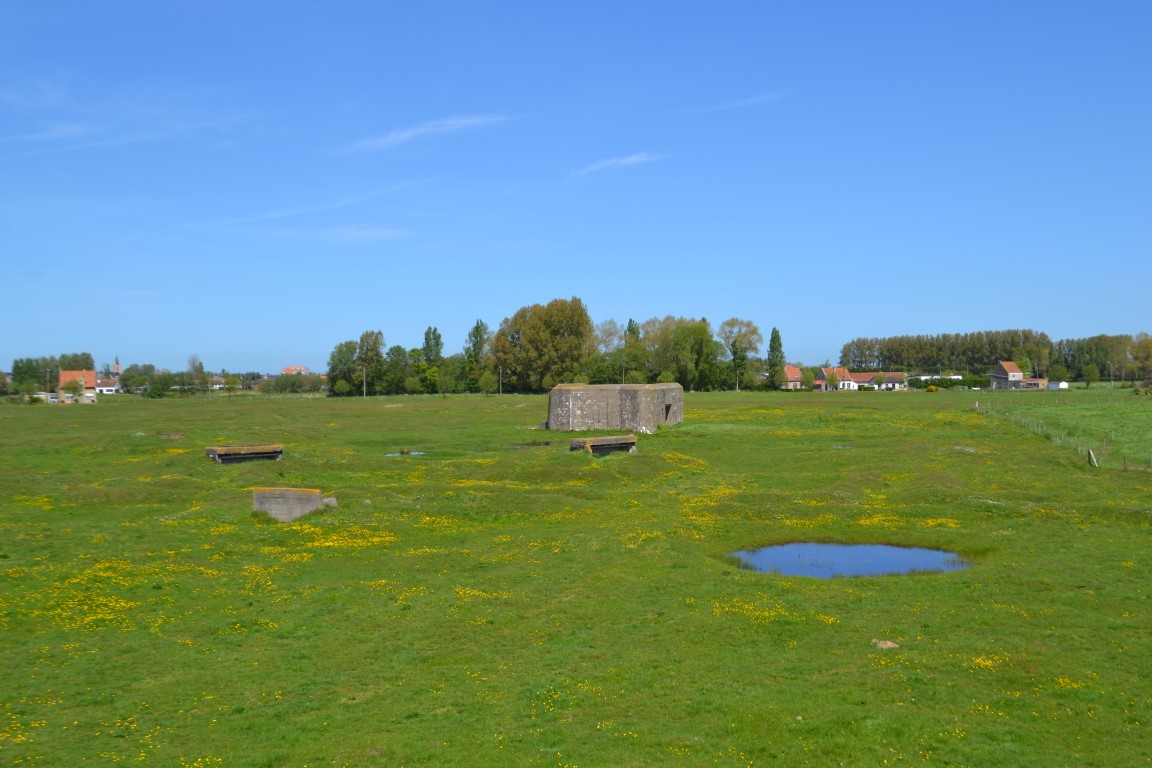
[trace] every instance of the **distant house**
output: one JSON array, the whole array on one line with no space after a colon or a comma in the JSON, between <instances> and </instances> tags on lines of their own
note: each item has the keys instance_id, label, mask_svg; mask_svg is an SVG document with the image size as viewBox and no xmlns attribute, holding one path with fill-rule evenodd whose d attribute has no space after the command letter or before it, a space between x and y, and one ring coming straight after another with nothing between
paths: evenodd
<instances>
[{"instance_id":1,"label":"distant house","mask_svg":"<svg viewBox=\"0 0 1152 768\"><path fill-rule=\"evenodd\" d=\"M859 389L859 385L852 377L851 373L845 367L822 367L816 375L814 383L814 390L819 391L855 391Z\"/></svg>"},{"instance_id":2,"label":"distant house","mask_svg":"<svg viewBox=\"0 0 1152 768\"><path fill-rule=\"evenodd\" d=\"M1015 362L1007 361L1000 361L990 373L990 389L1046 389L1049 381L1045 378L1027 378Z\"/></svg>"},{"instance_id":3,"label":"distant house","mask_svg":"<svg viewBox=\"0 0 1152 768\"><path fill-rule=\"evenodd\" d=\"M64 386L77 379L82 385L83 389L79 401L91 403L96 402L97 390L96 391L97 379L96 372L92 370L77 370L71 371L61 370L59 373L57 393L60 402L73 402L72 393L65 392Z\"/></svg>"},{"instance_id":4,"label":"distant house","mask_svg":"<svg viewBox=\"0 0 1152 768\"><path fill-rule=\"evenodd\" d=\"M905 374L901 372L871 372L867 373L853 373L849 374L858 386L870 386L877 390L892 391L906 389Z\"/></svg>"},{"instance_id":5,"label":"distant house","mask_svg":"<svg viewBox=\"0 0 1152 768\"><path fill-rule=\"evenodd\" d=\"M311 372L307 366L297 365L283 367L281 370L281 375L307 375Z\"/></svg>"},{"instance_id":6,"label":"distant house","mask_svg":"<svg viewBox=\"0 0 1152 768\"><path fill-rule=\"evenodd\" d=\"M784 367L784 380L781 389L786 390L798 390L803 389L802 374L801 369L797 366L786 364ZM767 383L769 380L769 374L765 371L760 374L761 381Z\"/></svg>"},{"instance_id":7,"label":"distant house","mask_svg":"<svg viewBox=\"0 0 1152 768\"><path fill-rule=\"evenodd\" d=\"M1015 362L1007 361L1000 361L990 373L990 389L1009 389L1018 388L1024 377L1022 372Z\"/></svg>"},{"instance_id":8,"label":"distant house","mask_svg":"<svg viewBox=\"0 0 1152 768\"><path fill-rule=\"evenodd\" d=\"M785 378L783 389L790 390L799 390L803 388L803 377L801 369L798 366L786 364L784 368Z\"/></svg>"},{"instance_id":9,"label":"distant house","mask_svg":"<svg viewBox=\"0 0 1152 768\"><path fill-rule=\"evenodd\" d=\"M118 379L97 379L95 389L97 395L106 395L117 394L121 392Z\"/></svg>"}]
</instances>

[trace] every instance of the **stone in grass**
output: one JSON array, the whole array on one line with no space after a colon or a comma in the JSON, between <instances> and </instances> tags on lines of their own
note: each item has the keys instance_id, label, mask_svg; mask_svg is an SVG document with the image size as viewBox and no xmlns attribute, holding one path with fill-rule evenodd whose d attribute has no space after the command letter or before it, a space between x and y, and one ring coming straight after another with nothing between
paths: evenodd
<instances>
[{"instance_id":1,"label":"stone in grass","mask_svg":"<svg viewBox=\"0 0 1152 768\"><path fill-rule=\"evenodd\" d=\"M325 498L318 489L281 488L253 488L253 510L265 512L275 519L282 522L290 522L311 512L328 507L337 507L335 498Z\"/></svg>"},{"instance_id":2,"label":"stone in grass","mask_svg":"<svg viewBox=\"0 0 1152 768\"><path fill-rule=\"evenodd\" d=\"M871 641L877 648L882 650L899 648L898 644L893 641L873 639Z\"/></svg>"}]
</instances>

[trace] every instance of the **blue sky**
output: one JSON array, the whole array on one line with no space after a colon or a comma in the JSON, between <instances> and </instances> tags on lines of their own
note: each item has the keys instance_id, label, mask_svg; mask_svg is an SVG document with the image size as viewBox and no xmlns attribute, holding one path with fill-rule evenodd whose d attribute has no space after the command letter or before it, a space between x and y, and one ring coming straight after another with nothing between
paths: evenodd
<instances>
[{"instance_id":1,"label":"blue sky","mask_svg":"<svg viewBox=\"0 0 1152 768\"><path fill-rule=\"evenodd\" d=\"M820 364L853 338L1033 327L1057 339L1152 330L1146 299L1152 266L1152 5L1146 2L720 2L190 2L0 2L0 260L6 321L0 339L0 367L19 357L89 351L98 362L147 363L180 371L195 354L212 370L273 372L297 363L322 371L335 344L378 328L388 345L419 346L428 325L440 329L447 353L458 352L477 318L494 328L524 305L580 296L595 322L674 316L751 319L765 334L778 327L789 360Z\"/></svg>"}]
</instances>

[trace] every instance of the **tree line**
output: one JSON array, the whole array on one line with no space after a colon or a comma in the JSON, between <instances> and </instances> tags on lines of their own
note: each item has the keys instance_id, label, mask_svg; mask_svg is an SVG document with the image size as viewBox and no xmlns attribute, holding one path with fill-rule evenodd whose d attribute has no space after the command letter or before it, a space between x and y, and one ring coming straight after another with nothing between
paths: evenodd
<instances>
[{"instance_id":1,"label":"tree line","mask_svg":"<svg viewBox=\"0 0 1152 768\"><path fill-rule=\"evenodd\" d=\"M280 377L291 381L280 382L257 372L233 373L222 371L217 375L207 371L197 355L192 355L185 370L175 372L148 364L133 363L122 370L117 380L122 391L140 394L146 397L163 397L207 392L215 380L226 390L261 388L266 391L300 392L305 391L323 392L326 385L322 376ZM18 358L13 361L10 382L0 375L0 395L14 395L27 396L56 389L60 371L79 370L96 371L99 378L109 380L116 376L110 365L106 363L98 369L90 352L81 352L31 358Z\"/></svg>"},{"instance_id":2,"label":"tree line","mask_svg":"<svg viewBox=\"0 0 1152 768\"><path fill-rule=\"evenodd\" d=\"M1061 380L1081 380L1091 383L1104 379L1145 381L1152 378L1152 336L1143 332L1133 335L1098 335L1087 338L1052 341L1047 334L1029 329L952 334L895 336L884 338L857 338L842 346L839 364L855 371L961 372L984 375L999 361L1015 361L1026 375Z\"/></svg>"},{"instance_id":3,"label":"tree line","mask_svg":"<svg viewBox=\"0 0 1152 768\"><path fill-rule=\"evenodd\" d=\"M85 352L67 353L56 356L18 358L13 361L11 372L11 383L4 381L4 377L0 374L0 387L7 389L2 394L29 394L56 389L60 370L96 370L92 354Z\"/></svg>"},{"instance_id":4,"label":"tree line","mask_svg":"<svg viewBox=\"0 0 1152 768\"><path fill-rule=\"evenodd\" d=\"M358 339L338 343L329 357L327 373L329 393L334 396L362 396L472 392L544 393L559 383L636 383L677 382L689 390L701 391L719 389L783 386L785 357L778 329L772 329L768 359L757 358L763 338L755 323L735 317L725 321L714 330L708 320L668 316L640 322L630 318L623 327L613 319L594 324L583 302L575 297L522 307L493 330L482 320L477 320L468 333L461 352L445 356L440 331L434 326L427 327L422 347L411 348L395 345L386 347L382 330L364 331Z\"/></svg>"},{"instance_id":5,"label":"tree line","mask_svg":"<svg viewBox=\"0 0 1152 768\"><path fill-rule=\"evenodd\" d=\"M421 347L386 346L383 331L364 331L358 339L338 343L329 357L326 376L304 374L268 378L257 372L208 374L195 354L185 371L172 372L147 364L130 364L120 373L120 388L154 398L207 391L214 384L228 391L257 388L267 392L325 392L334 397L477 392L546 393L558 383L679 383L688 391L785 387L785 356L778 328L771 329L766 356L760 357L763 336L754 322L732 317L714 328L707 319L669 316L622 324L610 319L594 324L583 302L575 297L522 307L493 330L481 319L473 323L461 352L446 355L440 330L429 325ZM1027 375L1081 381L1152 379L1152 335L1107 335L1052 341L1045 333L1025 329L855 339L842 346L839 364L853 371L905 371L911 373L964 373L982 377L999 361L1014 360ZM55 388L59 370L96 370L92 355L85 352L14 360L10 385L0 375L0 394L29 394ZM808 389L818 368L798 364ZM112 374L106 363L100 375L108 379Z\"/></svg>"}]
</instances>

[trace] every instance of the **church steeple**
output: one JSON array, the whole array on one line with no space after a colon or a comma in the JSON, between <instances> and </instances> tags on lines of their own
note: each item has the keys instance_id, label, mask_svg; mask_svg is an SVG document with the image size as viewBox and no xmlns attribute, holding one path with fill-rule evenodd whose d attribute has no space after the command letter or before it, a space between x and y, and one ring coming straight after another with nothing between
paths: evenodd
<instances>
[{"instance_id":1,"label":"church steeple","mask_svg":"<svg viewBox=\"0 0 1152 768\"><path fill-rule=\"evenodd\" d=\"M118 357L118 354L115 358L113 369L113 377L118 379L120 377L121 369Z\"/></svg>"}]
</instances>

